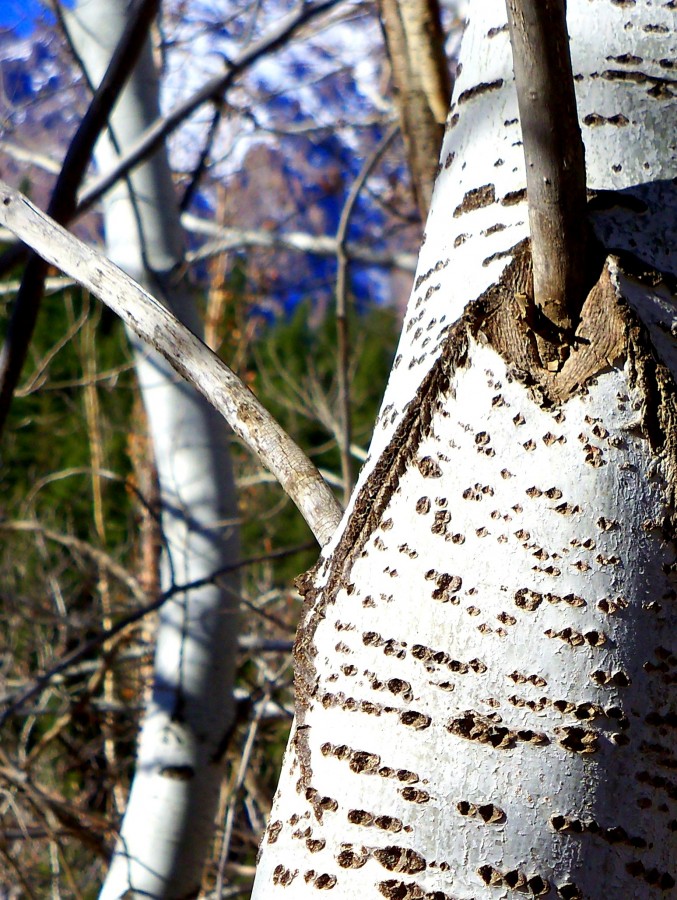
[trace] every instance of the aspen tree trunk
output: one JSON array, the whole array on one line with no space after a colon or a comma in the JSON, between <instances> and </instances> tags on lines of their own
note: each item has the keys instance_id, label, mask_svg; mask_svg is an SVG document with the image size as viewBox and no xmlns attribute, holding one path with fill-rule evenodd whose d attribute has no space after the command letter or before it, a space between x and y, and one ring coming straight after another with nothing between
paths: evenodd
<instances>
[{"instance_id":1,"label":"aspen tree trunk","mask_svg":"<svg viewBox=\"0 0 677 900\"><path fill-rule=\"evenodd\" d=\"M182 898L196 895L211 837L222 772L220 753L234 716L232 692L236 646L237 577L229 576L219 582L175 595L160 611L153 688L140 736L136 771L120 837L101 896L105 898L132 897ZM164 549L162 589L206 578L238 559L237 507L228 446L228 433L220 416L156 354L132 337L138 376L152 438L161 492ZM177 275L182 262L183 240L175 194L166 155L163 149L107 195L104 204L107 255L161 300L197 335L202 331L192 298ZM82 0L68 18L72 38L92 80L98 83L125 23L125 0ZM114 114L111 127L122 154L159 115L158 85L150 49L147 45ZM96 162L104 172L118 160L113 142L107 137L97 145Z\"/></svg>"},{"instance_id":2,"label":"aspen tree trunk","mask_svg":"<svg viewBox=\"0 0 677 900\"><path fill-rule=\"evenodd\" d=\"M677 874L677 615L675 525L677 470L676 147L675 2L568 0L568 22L579 115L585 140L589 205L600 249L596 283L585 301L570 354L560 367L543 366L525 300L531 290L525 172L504 0L472 2L430 216L401 341L367 461L339 532L301 584L306 603L295 647L297 715L261 855L253 898L312 897L328 889L331 897L454 900L532 896L552 898L656 898L675 894Z\"/></svg>"}]
</instances>

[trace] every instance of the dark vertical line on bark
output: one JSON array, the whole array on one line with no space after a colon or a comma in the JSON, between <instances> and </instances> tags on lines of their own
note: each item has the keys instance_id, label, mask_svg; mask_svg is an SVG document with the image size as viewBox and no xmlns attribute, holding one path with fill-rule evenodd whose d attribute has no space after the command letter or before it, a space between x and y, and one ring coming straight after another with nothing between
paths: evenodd
<instances>
[{"instance_id":1,"label":"dark vertical line on bark","mask_svg":"<svg viewBox=\"0 0 677 900\"><path fill-rule=\"evenodd\" d=\"M584 149L578 120L567 29L565 0L506 0L526 166L527 188L533 264L534 296L536 304L559 331L568 332L576 322L587 292L586 246L588 242L586 215L586 187Z\"/></svg>"}]
</instances>

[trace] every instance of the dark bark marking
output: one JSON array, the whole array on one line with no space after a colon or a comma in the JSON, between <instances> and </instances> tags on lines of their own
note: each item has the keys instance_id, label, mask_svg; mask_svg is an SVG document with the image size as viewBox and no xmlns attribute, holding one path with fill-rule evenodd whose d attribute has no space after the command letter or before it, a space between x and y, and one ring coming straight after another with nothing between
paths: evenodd
<instances>
[{"instance_id":1,"label":"dark bark marking","mask_svg":"<svg viewBox=\"0 0 677 900\"><path fill-rule=\"evenodd\" d=\"M469 101L483 94L497 90L503 87L504 81L501 77L491 82L480 83L462 92L458 99L458 104L460 105Z\"/></svg>"},{"instance_id":2,"label":"dark bark marking","mask_svg":"<svg viewBox=\"0 0 677 900\"><path fill-rule=\"evenodd\" d=\"M267 830L267 835L266 837L267 843L271 844L276 842L282 828L283 824L281 820L277 820L270 824Z\"/></svg>"},{"instance_id":3,"label":"dark bark marking","mask_svg":"<svg viewBox=\"0 0 677 900\"><path fill-rule=\"evenodd\" d=\"M466 800L457 802L456 807L459 814L465 817L480 817L485 824L492 825L504 824L507 819L506 812L494 804L490 803L476 804Z\"/></svg>"},{"instance_id":4,"label":"dark bark marking","mask_svg":"<svg viewBox=\"0 0 677 900\"><path fill-rule=\"evenodd\" d=\"M622 114L616 114L609 117L601 115L597 113L593 113L586 115L583 119L583 124L590 127L595 127L605 125L610 125L620 127L626 126L629 124L629 120Z\"/></svg>"},{"instance_id":5,"label":"dark bark marking","mask_svg":"<svg viewBox=\"0 0 677 900\"><path fill-rule=\"evenodd\" d=\"M415 285L416 290L429 278L435 273L440 271L447 267L449 260L447 257L447 259L438 261L435 266L431 268L425 273L417 277Z\"/></svg>"},{"instance_id":6,"label":"dark bark marking","mask_svg":"<svg viewBox=\"0 0 677 900\"><path fill-rule=\"evenodd\" d=\"M440 478L442 475L442 471L438 463L429 456L426 456L419 460L418 465L419 470L424 478Z\"/></svg>"},{"instance_id":7,"label":"dark bark marking","mask_svg":"<svg viewBox=\"0 0 677 900\"><path fill-rule=\"evenodd\" d=\"M273 874L273 883L278 886L286 887L289 886L298 875L298 869L292 871L281 864L278 864L275 868Z\"/></svg>"},{"instance_id":8,"label":"dark bark marking","mask_svg":"<svg viewBox=\"0 0 677 900\"><path fill-rule=\"evenodd\" d=\"M482 266L486 267L498 260L512 257L513 254L511 250L505 250L501 251L498 251L485 258L482 262Z\"/></svg>"},{"instance_id":9,"label":"dark bark marking","mask_svg":"<svg viewBox=\"0 0 677 900\"><path fill-rule=\"evenodd\" d=\"M477 873L485 885L495 887L504 886L513 891L518 891L524 893L530 893L535 896L543 896L550 891L550 883L539 875L529 876L517 869L502 871L488 864L478 868Z\"/></svg>"},{"instance_id":10,"label":"dark bark marking","mask_svg":"<svg viewBox=\"0 0 677 900\"><path fill-rule=\"evenodd\" d=\"M510 206L515 205L525 200L527 196L526 188L516 190L507 193L500 201L501 205L506 206Z\"/></svg>"},{"instance_id":11,"label":"dark bark marking","mask_svg":"<svg viewBox=\"0 0 677 900\"><path fill-rule=\"evenodd\" d=\"M323 839L317 839L307 838L305 843L307 848L309 852L314 854L323 850L326 845L326 841Z\"/></svg>"},{"instance_id":12,"label":"dark bark marking","mask_svg":"<svg viewBox=\"0 0 677 900\"><path fill-rule=\"evenodd\" d=\"M487 184L466 192L462 201L456 208L453 213L453 217L458 217L465 213L491 205L495 202L495 188L493 184Z\"/></svg>"},{"instance_id":13,"label":"dark bark marking","mask_svg":"<svg viewBox=\"0 0 677 900\"><path fill-rule=\"evenodd\" d=\"M545 636L549 638L558 639L568 644L572 647L577 647L587 645L593 647L600 647L606 644L607 639L605 634L594 630L584 633L577 632L568 626L558 631L553 629L549 629L544 632Z\"/></svg>"},{"instance_id":14,"label":"dark bark marking","mask_svg":"<svg viewBox=\"0 0 677 900\"><path fill-rule=\"evenodd\" d=\"M411 802L419 804L427 803L430 799L430 794L424 790L411 787L407 787L401 790L401 795L406 802Z\"/></svg>"},{"instance_id":15,"label":"dark bark marking","mask_svg":"<svg viewBox=\"0 0 677 900\"><path fill-rule=\"evenodd\" d=\"M638 388L643 399L641 430L661 464L667 485L670 510L674 510L677 479L677 394L673 378L654 350L648 330L617 294L606 265L585 302L569 355L557 373L542 368L538 353L533 323L524 315L523 298L531 290L528 241L513 248L514 258L504 271L500 281L481 296L446 333L442 351L404 411L399 426L357 496L352 515L331 556L319 563L327 577L324 589L314 587L315 569L297 581L305 602L295 646L295 669L297 724L294 741L301 772L299 788L305 791L318 819L323 811L312 787L312 763L305 713L317 692L314 635L328 604L333 603L340 588L348 586L351 567L380 523L403 474L415 462L421 442L427 434L441 398L452 394L452 380L456 371L466 366L469 338L488 341L506 361L513 376L530 389L535 402L553 411L596 375L627 360L631 386ZM445 665L455 672L482 671L482 661L460 662L443 653L416 644L410 650L425 666ZM542 741L546 736L511 733L494 724L480 730L489 742ZM594 683L616 689L630 684L628 673L597 670L589 675ZM377 633L364 633L362 642L383 647L391 656L408 652L396 639L385 640ZM425 803L430 799L428 792L405 787L401 795L410 802ZM632 275L655 286L657 273L636 273ZM471 493L480 495L492 488L477 484ZM668 531L675 533L674 512L669 512ZM577 745L575 734L565 734L562 741ZM597 526L604 530L614 527L614 523L600 520ZM395 770L383 766L379 773L392 778ZM528 605L531 594L526 587L524 596ZM461 722L452 727L463 730Z\"/></svg>"},{"instance_id":16,"label":"dark bark marking","mask_svg":"<svg viewBox=\"0 0 677 900\"><path fill-rule=\"evenodd\" d=\"M650 84L664 87L668 89L677 85L677 80L655 76L649 74L639 70L610 70L602 71L601 76L604 80L615 81L629 81L638 84L650 83Z\"/></svg>"},{"instance_id":17,"label":"dark bark marking","mask_svg":"<svg viewBox=\"0 0 677 900\"><path fill-rule=\"evenodd\" d=\"M449 131L457 125L459 120L459 114L455 112L448 120L445 127L445 131Z\"/></svg>"},{"instance_id":18,"label":"dark bark marking","mask_svg":"<svg viewBox=\"0 0 677 900\"><path fill-rule=\"evenodd\" d=\"M336 858L338 865L342 868L349 868L358 869L364 866L368 860L370 855L370 851L364 847L356 849L351 845L343 848Z\"/></svg>"},{"instance_id":19,"label":"dark bark marking","mask_svg":"<svg viewBox=\"0 0 677 900\"><path fill-rule=\"evenodd\" d=\"M406 710L401 713L399 717L402 724L417 730L423 730L431 726L432 721L431 717L415 710Z\"/></svg>"},{"instance_id":20,"label":"dark bark marking","mask_svg":"<svg viewBox=\"0 0 677 900\"><path fill-rule=\"evenodd\" d=\"M621 670L614 672L600 670L596 670L590 674L591 681L600 686L623 687L628 687L631 682L627 673Z\"/></svg>"},{"instance_id":21,"label":"dark bark marking","mask_svg":"<svg viewBox=\"0 0 677 900\"><path fill-rule=\"evenodd\" d=\"M522 730L514 731L500 724L501 718L496 714L485 716L473 710L467 710L464 714L453 719L446 725L446 729L452 734L463 739L489 745L498 750L508 750L513 749L518 741L529 743L539 746L550 744L549 740L545 734L528 730Z\"/></svg>"},{"instance_id":22,"label":"dark bark marking","mask_svg":"<svg viewBox=\"0 0 677 900\"><path fill-rule=\"evenodd\" d=\"M662 891L666 891L672 889L676 883L674 877L669 873L662 873L653 867L648 869L644 865L641 860L636 860L626 864L626 871L634 877L638 877L642 878L650 885L657 887Z\"/></svg>"},{"instance_id":23,"label":"dark bark marking","mask_svg":"<svg viewBox=\"0 0 677 900\"><path fill-rule=\"evenodd\" d=\"M640 57L629 53L625 53L617 56L607 56L605 60L625 65L640 65L644 60Z\"/></svg>"},{"instance_id":24,"label":"dark bark marking","mask_svg":"<svg viewBox=\"0 0 677 900\"><path fill-rule=\"evenodd\" d=\"M374 857L383 867L389 871L407 874L414 874L423 871L427 868L427 862L420 854L409 848L393 845L383 848L378 848L372 851Z\"/></svg>"}]
</instances>

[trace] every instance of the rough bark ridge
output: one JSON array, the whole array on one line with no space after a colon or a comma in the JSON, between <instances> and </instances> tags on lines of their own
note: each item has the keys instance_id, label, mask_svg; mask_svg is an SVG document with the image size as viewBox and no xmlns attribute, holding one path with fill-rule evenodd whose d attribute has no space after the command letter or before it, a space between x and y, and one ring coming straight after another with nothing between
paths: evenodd
<instances>
[{"instance_id":1,"label":"rough bark ridge","mask_svg":"<svg viewBox=\"0 0 677 900\"><path fill-rule=\"evenodd\" d=\"M677 698L675 493L676 473L675 219L675 127L673 15L668 5L634 4L631 12L608 1L570 0L569 21L596 231L604 251L596 284L586 301L569 358L559 372L544 369L538 353L538 326L522 303L529 286L524 176L503 4L485 0L472 7L434 202L403 335L371 450L342 530L301 586L307 598L296 647L298 712L252 895L305 897L330 888L335 896L466 900L483 897L659 897L676 888L677 781L674 777Z\"/></svg>"}]
</instances>

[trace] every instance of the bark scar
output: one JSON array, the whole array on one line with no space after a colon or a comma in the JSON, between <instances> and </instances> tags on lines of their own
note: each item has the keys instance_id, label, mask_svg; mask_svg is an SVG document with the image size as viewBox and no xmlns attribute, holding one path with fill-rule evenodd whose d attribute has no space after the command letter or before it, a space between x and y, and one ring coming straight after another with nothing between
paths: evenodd
<instances>
[{"instance_id":1,"label":"bark scar","mask_svg":"<svg viewBox=\"0 0 677 900\"><path fill-rule=\"evenodd\" d=\"M498 283L469 305L461 318L447 329L443 349L406 408L395 433L359 491L352 514L331 556L320 559L314 568L297 579L297 587L305 600L294 647L297 728L293 740L301 772L297 790L304 793L320 821L322 812L315 800L319 793L313 789L310 732L307 716L318 690L319 677L316 665L315 632L341 588L349 585L352 565L379 524L404 473L410 466L441 402L453 393L453 377L458 370L467 367L470 340L491 345L507 363L513 376L531 390L534 402L554 410L605 370L627 363L629 384L638 388L643 399L641 431L662 461L671 493L668 529L675 534L675 486L677 482L677 391L673 376L657 356L647 328L629 307L613 280L608 259L584 304L569 355L556 373L542 367L533 328L524 312L523 296L532 290L528 240L513 247L513 258Z\"/></svg>"}]
</instances>

